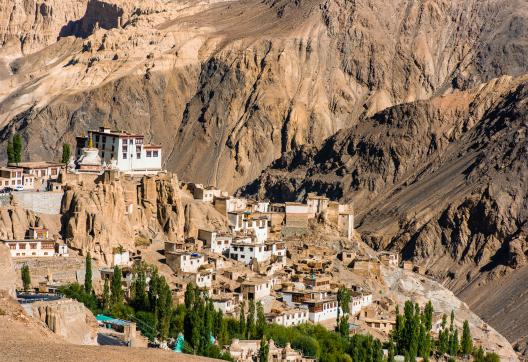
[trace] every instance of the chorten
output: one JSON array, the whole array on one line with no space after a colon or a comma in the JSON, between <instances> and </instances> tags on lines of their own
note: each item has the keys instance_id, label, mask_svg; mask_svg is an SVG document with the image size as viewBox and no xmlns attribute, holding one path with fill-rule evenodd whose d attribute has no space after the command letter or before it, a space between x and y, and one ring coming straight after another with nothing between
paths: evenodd
<instances>
[{"instance_id":1,"label":"chorten","mask_svg":"<svg viewBox=\"0 0 528 362\"><path fill-rule=\"evenodd\" d=\"M81 155L77 161L78 171L83 172L96 173L100 173L103 169L101 157L99 155L99 150L93 146L92 135L90 132L89 138L88 147L83 148Z\"/></svg>"}]
</instances>

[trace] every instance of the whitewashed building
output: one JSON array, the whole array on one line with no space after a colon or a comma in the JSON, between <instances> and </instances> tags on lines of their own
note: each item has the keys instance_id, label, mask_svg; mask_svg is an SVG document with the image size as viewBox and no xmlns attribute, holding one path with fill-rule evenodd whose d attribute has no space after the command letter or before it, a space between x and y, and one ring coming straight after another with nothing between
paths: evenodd
<instances>
[{"instance_id":1,"label":"whitewashed building","mask_svg":"<svg viewBox=\"0 0 528 362\"><path fill-rule=\"evenodd\" d=\"M254 301L260 300L265 297L270 295L273 284L272 280L262 279L250 279L241 283L241 292L245 299L250 300L256 300Z\"/></svg>"},{"instance_id":2,"label":"whitewashed building","mask_svg":"<svg viewBox=\"0 0 528 362\"><path fill-rule=\"evenodd\" d=\"M166 261L170 268L176 272L191 273L196 273L201 266L205 263L204 255L199 253L183 251L166 252Z\"/></svg>"},{"instance_id":3,"label":"whitewashed building","mask_svg":"<svg viewBox=\"0 0 528 362\"><path fill-rule=\"evenodd\" d=\"M199 229L198 232L198 239L204 241L204 248L207 248L211 250L211 252L218 254L223 254L228 253L231 246L232 240L232 236L230 235L218 233L214 231Z\"/></svg>"},{"instance_id":4,"label":"whitewashed building","mask_svg":"<svg viewBox=\"0 0 528 362\"><path fill-rule=\"evenodd\" d=\"M352 315L356 315L360 313L362 309L372 304L372 294L368 294L356 293L357 294L352 294L351 297L349 306L350 312Z\"/></svg>"},{"instance_id":5,"label":"whitewashed building","mask_svg":"<svg viewBox=\"0 0 528 362\"><path fill-rule=\"evenodd\" d=\"M236 302L236 298L234 296L225 294L221 294L219 295L212 295L211 298L213 305L214 309L217 311L221 311L225 314L230 314L234 312L237 304Z\"/></svg>"},{"instance_id":6,"label":"whitewashed building","mask_svg":"<svg viewBox=\"0 0 528 362\"><path fill-rule=\"evenodd\" d=\"M282 311L273 311L267 314L266 318L269 322L288 327L289 326L293 326L309 322L309 313L308 309L297 308L293 308Z\"/></svg>"},{"instance_id":7,"label":"whitewashed building","mask_svg":"<svg viewBox=\"0 0 528 362\"><path fill-rule=\"evenodd\" d=\"M317 323L328 320L337 320L338 309L339 309L337 300L334 298L327 298L329 299L317 300L312 300L304 302L308 306L309 312L309 320L314 323Z\"/></svg>"},{"instance_id":8,"label":"whitewashed building","mask_svg":"<svg viewBox=\"0 0 528 362\"><path fill-rule=\"evenodd\" d=\"M250 264L253 259L259 262L267 261L270 257L270 254L267 250L267 245L263 242L259 242L256 238L249 236L245 237L235 237L231 243L229 250L229 257L232 259L237 260L246 264Z\"/></svg>"},{"instance_id":9,"label":"whitewashed building","mask_svg":"<svg viewBox=\"0 0 528 362\"><path fill-rule=\"evenodd\" d=\"M81 155L82 149L87 147L89 143L89 138L92 137L92 143L94 148L98 149L102 162L109 166L113 167L122 172L132 174L154 174L162 170L162 146L146 143L144 135L130 133L123 131L116 131L106 127L100 127L99 130L92 130L87 137L78 137L76 150L78 159Z\"/></svg>"},{"instance_id":10,"label":"whitewashed building","mask_svg":"<svg viewBox=\"0 0 528 362\"><path fill-rule=\"evenodd\" d=\"M259 241L263 242L267 240L268 236L268 221L267 217L263 216L255 217L249 213L234 212L230 212L228 215L228 220L230 226L234 232L242 232L248 234L253 234Z\"/></svg>"}]
</instances>

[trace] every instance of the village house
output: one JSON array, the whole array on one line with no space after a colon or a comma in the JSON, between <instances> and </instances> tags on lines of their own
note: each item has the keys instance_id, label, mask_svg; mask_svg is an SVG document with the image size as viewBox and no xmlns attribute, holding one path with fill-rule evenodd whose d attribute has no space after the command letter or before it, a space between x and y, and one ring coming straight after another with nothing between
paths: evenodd
<instances>
[{"instance_id":1,"label":"village house","mask_svg":"<svg viewBox=\"0 0 528 362\"><path fill-rule=\"evenodd\" d=\"M231 235L219 233L215 231L200 229L198 231L198 239L203 241L204 247L210 249L211 252L218 254L224 254L228 253L231 246L232 239Z\"/></svg>"},{"instance_id":2,"label":"village house","mask_svg":"<svg viewBox=\"0 0 528 362\"><path fill-rule=\"evenodd\" d=\"M7 188L12 189L19 190L23 190L24 188L23 169L16 167L0 167L0 189L3 190Z\"/></svg>"},{"instance_id":3,"label":"village house","mask_svg":"<svg viewBox=\"0 0 528 362\"><path fill-rule=\"evenodd\" d=\"M235 309L238 304L235 297L231 294L214 294L210 297L212 301L213 306L216 311L221 311L226 315L234 313Z\"/></svg>"},{"instance_id":4,"label":"village house","mask_svg":"<svg viewBox=\"0 0 528 362\"><path fill-rule=\"evenodd\" d=\"M263 242L267 240L268 236L268 221L267 217L263 216L255 216L247 212L228 212L228 220L231 228L233 232L240 232L246 235L254 235L258 241Z\"/></svg>"},{"instance_id":5,"label":"village house","mask_svg":"<svg viewBox=\"0 0 528 362\"><path fill-rule=\"evenodd\" d=\"M389 266L398 267L399 261L399 257L397 253L387 252L382 252L379 254L379 258L382 264L386 265L384 266Z\"/></svg>"},{"instance_id":6,"label":"village house","mask_svg":"<svg viewBox=\"0 0 528 362\"><path fill-rule=\"evenodd\" d=\"M112 256L112 266L127 266L131 265L130 252L120 247L116 248L114 248Z\"/></svg>"},{"instance_id":7,"label":"village house","mask_svg":"<svg viewBox=\"0 0 528 362\"><path fill-rule=\"evenodd\" d=\"M317 278L315 274L304 278L304 283L308 288L321 290L323 289L327 290L330 289L331 279L329 276L324 276L318 277Z\"/></svg>"},{"instance_id":8,"label":"village house","mask_svg":"<svg viewBox=\"0 0 528 362\"><path fill-rule=\"evenodd\" d=\"M372 303L372 294L370 293L366 293L356 292L352 291L350 294L351 296L349 305L350 313L353 315L358 315L361 311L362 309L371 305Z\"/></svg>"},{"instance_id":9,"label":"village house","mask_svg":"<svg viewBox=\"0 0 528 362\"><path fill-rule=\"evenodd\" d=\"M33 176L40 179L45 180L57 180L60 174L64 164L55 162L45 161L38 161L34 162L22 162L14 164L12 163L7 165L11 167L22 168L24 173L24 174Z\"/></svg>"},{"instance_id":10,"label":"village house","mask_svg":"<svg viewBox=\"0 0 528 362\"><path fill-rule=\"evenodd\" d=\"M174 271L177 273L179 272L188 273L196 273L201 266L205 263L204 257L205 256L199 253L183 251L173 251L165 253L167 265Z\"/></svg>"},{"instance_id":11,"label":"village house","mask_svg":"<svg viewBox=\"0 0 528 362\"><path fill-rule=\"evenodd\" d=\"M223 192L213 186L209 186L205 187L200 184L193 184L192 191L194 199L199 200L203 202L210 203L214 202L215 198L222 197L226 197L228 196L227 192Z\"/></svg>"},{"instance_id":12,"label":"village house","mask_svg":"<svg viewBox=\"0 0 528 362\"><path fill-rule=\"evenodd\" d=\"M51 257L55 255L55 241L49 238L48 232L47 228L33 227L29 229L26 239L15 240L5 239L0 240L10 249L11 256L14 258L25 257Z\"/></svg>"},{"instance_id":13,"label":"village house","mask_svg":"<svg viewBox=\"0 0 528 362\"><path fill-rule=\"evenodd\" d=\"M254 278L243 281L241 284L241 294L243 295L244 299L257 301L271 294L272 285L272 281L262 278Z\"/></svg>"},{"instance_id":14,"label":"village house","mask_svg":"<svg viewBox=\"0 0 528 362\"><path fill-rule=\"evenodd\" d=\"M297 202L287 202L285 205L285 227L291 228L304 229L308 227L308 220L310 217L310 209L308 205Z\"/></svg>"},{"instance_id":15,"label":"village house","mask_svg":"<svg viewBox=\"0 0 528 362\"><path fill-rule=\"evenodd\" d=\"M338 207L338 228L340 235L345 237L351 241L353 235L354 229L354 214L353 209L351 205L341 205L341 203Z\"/></svg>"},{"instance_id":16,"label":"village house","mask_svg":"<svg viewBox=\"0 0 528 362\"><path fill-rule=\"evenodd\" d=\"M224 215L231 212L241 212L245 211L248 205L248 200L244 198L237 198L230 196L219 196L214 198L214 206L218 211Z\"/></svg>"},{"instance_id":17,"label":"village house","mask_svg":"<svg viewBox=\"0 0 528 362\"><path fill-rule=\"evenodd\" d=\"M308 309L304 308L292 308L290 309L284 309L280 310L274 309L269 313L266 314L266 318L269 323L273 323L284 326L293 326L309 322Z\"/></svg>"},{"instance_id":18,"label":"village house","mask_svg":"<svg viewBox=\"0 0 528 362\"><path fill-rule=\"evenodd\" d=\"M304 303L308 306L309 312L309 320L314 323L317 323L328 320L336 320L337 318L338 309L339 309L337 300L335 296L330 296L324 299L319 299L305 300Z\"/></svg>"},{"instance_id":19,"label":"village house","mask_svg":"<svg viewBox=\"0 0 528 362\"><path fill-rule=\"evenodd\" d=\"M367 327L377 330L386 334L390 334L396 323L395 320L382 319L378 318L370 318L366 317L368 318L364 318L361 320L365 323Z\"/></svg>"},{"instance_id":20,"label":"village house","mask_svg":"<svg viewBox=\"0 0 528 362\"><path fill-rule=\"evenodd\" d=\"M254 259L258 262L262 262L267 260L270 258L270 254L266 249L266 243L259 241L254 237L250 236L244 236L242 237L235 237L231 243L229 250L229 257L232 259L237 260L246 264L250 264Z\"/></svg>"},{"instance_id":21,"label":"village house","mask_svg":"<svg viewBox=\"0 0 528 362\"><path fill-rule=\"evenodd\" d=\"M266 213L270 212L270 202L268 201L256 201L258 202L254 202L252 206L252 211L256 213Z\"/></svg>"},{"instance_id":22,"label":"village house","mask_svg":"<svg viewBox=\"0 0 528 362\"><path fill-rule=\"evenodd\" d=\"M90 130L88 137L77 137L77 145L76 150L78 159L82 157L82 152L83 148L97 148L101 161L105 164L122 172L132 174L154 174L162 170L162 146L145 143L145 139L144 135L129 133L130 132L112 130L106 127L101 127L97 130Z\"/></svg>"},{"instance_id":23,"label":"village house","mask_svg":"<svg viewBox=\"0 0 528 362\"><path fill-rule=\"evenodd\" d=\"M309 193L306 200L307 201L308 211L313 219L316 215L318 215L323 213L327 210L329 202L329 198L322 196L320 196L314 193Z\"/></svg>"}]
</instances>

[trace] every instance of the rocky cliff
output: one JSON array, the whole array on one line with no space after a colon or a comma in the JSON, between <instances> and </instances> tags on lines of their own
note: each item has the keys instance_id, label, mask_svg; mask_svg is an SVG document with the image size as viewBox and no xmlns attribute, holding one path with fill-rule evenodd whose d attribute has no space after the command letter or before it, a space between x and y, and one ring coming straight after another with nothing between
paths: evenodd
<instances>
[{"instance_id":1,"label":"rocky cliff","mask_svg":"<svg viewBox=\"0 0 528 362\"><path fill-rule=\"evenodd\" d=\"M372 114L389 106L468 88L502 74L518 75L526 71L526 3L522 1L475 0L453 1L350 1L332 0L280 1L208 1L193 3L160 0L137 3L125 0L55 1L18 1L15 10L8 6L0 13L1 37L10 39L31 38L32 32L45 35L35 23L45 22L49 28L47 40L16 58L2 57L7 68L0 80L0 136L4 141L14 129L22 132L27 143L26 154L30 158L58 157L63 141L73 142L73 137L105 122L114 127L146 133L147 139L163 144L165 151L164 164L187 179L220 186L231 191L257 177L262 170L282 153L298 146L319 144L340 129L354 125L361 116Z\"/></svg>"},{"instance_id":2,"label":"rocky cliff","mask_svg":"<svg viewBox=\"0 0 528 362\"><path fill-rule=\"evenodd\" d=\"M155 238L159 233L172 240L183 238L184 212L180 198L178 182L176 175L170 174L161 174L157 176L145 176L139 180L126 177L117 177L93 184L87 183L71 183L66 187L63 199L62 212L63 237L72 248L104 256L106 263L110 262L113 249L121 246L127 250L133 250L138 239L145 238Z\"/></svg>"}]
</instances>

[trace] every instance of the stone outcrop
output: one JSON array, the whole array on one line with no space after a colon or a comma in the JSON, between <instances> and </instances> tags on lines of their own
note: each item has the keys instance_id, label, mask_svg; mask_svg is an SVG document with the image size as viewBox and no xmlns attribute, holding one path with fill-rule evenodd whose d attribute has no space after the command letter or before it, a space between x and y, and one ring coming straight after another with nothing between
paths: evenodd
<instances>
[{"instance_id":1,"label":"stone outcrop","mask_svg":"<svg viewBox=\"0 0 528 362\"><path fill-rule=\"evenodd\" d=\"M69 299L63 299L55 301L36 302L31 304L32 316L46 324L48 328L58 335L64 337L65 341L73 344L88 345L97 345L97 332L98 324L93 314L81 303L77 301Z\"/></svg>"},{"instance_id":2,"label":"stone outcrop","mask_svg":"<svg viewBox=\"0 0 528 362\"><path fill-rule=\"evenodd\" d=\"M16 281L18 278L15 272L14 267L9 248L4 245L0 245L0 290L4 291L12 297L16 297Z\"/></svg>"},{"instance_id":3,"label":"stone outcrop","mask_svg":"<svg viewBox=\"0 0 528 362\"><path fill-rule=\"evenodd\" d=\"M184 212L181 204L177 176L172 174L160 174L156 176L146 176L138 180L124 176L92 185L72 185L66 186L62 207L63 235L68 244L75 249L86 251L91 251L97 255L102 255L109 263L113 249L120 245L129 250L133 250L137 237L152 238L161 233L167 238L173 240L183 237Z\"/></svg>"}]
</instances>

